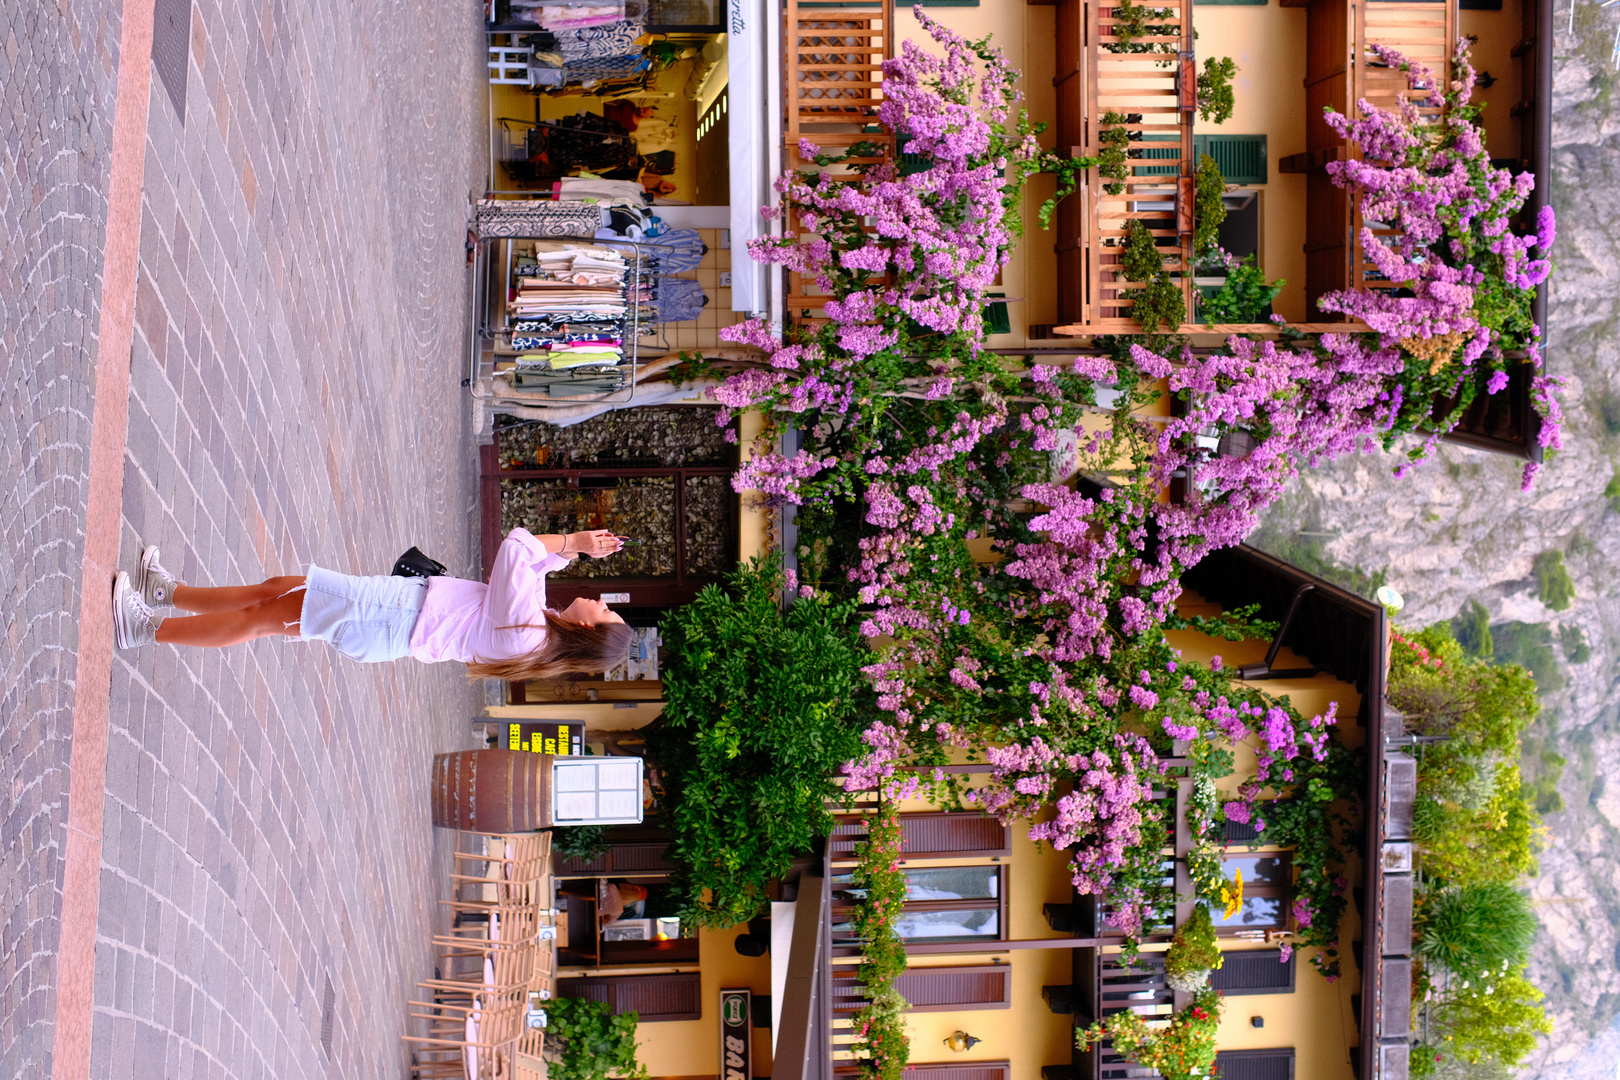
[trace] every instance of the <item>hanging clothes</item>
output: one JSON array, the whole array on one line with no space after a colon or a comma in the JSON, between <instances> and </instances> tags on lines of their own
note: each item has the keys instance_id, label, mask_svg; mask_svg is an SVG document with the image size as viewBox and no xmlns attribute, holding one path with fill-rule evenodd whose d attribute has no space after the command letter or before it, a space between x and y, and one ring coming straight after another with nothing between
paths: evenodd
<instances>
[{"instance_id":1,"label":"hanging clothes","mask_svg":"<svg viewBox=\"0 0 1620 1080\"><path fill-rule=\"evenodd\" d=\"M656 280L653 290L657 321L661 323L690 321L698 318L709 299L697 280L665 276L660 276Z\"/></svg>"},{"instance_id":2,"label":"hanging clothes","mask_svg":"<svg viewBox=\"0 0 1620 1080\"><path fill-rule=\"evenodd\" d=\"M656 260L658 269L664 274L695 270L708 250L697 231L689 229L674 229L657 235L649 251Z\"/></svg>"},{"instance_id":3,"label":"hanging clothes","mask_svg":"<svg viewBox=\"0 0 1620 1080\"><path fill-rule=\"evenodd\" d=\"M640 20L619 19L602 25L554 31L557 51L570 61L622 57L632 54L640 57L641 47L635 43L644 33L644 23Z\"/></svg>"},{"instance_id":4,"label":"hanging clothes","mask_svg":"<svg viewBox=\"0 0 1620 1080\"><path fill-rule=\"evenodd\" d=\"M582 202L557 200L503 200L483 199L478 206L476 225L479 237L504 237L532 235L536 231L545 236L568 237L591 236L605 224L603 207Z\"/></svg>"}]
</instances>

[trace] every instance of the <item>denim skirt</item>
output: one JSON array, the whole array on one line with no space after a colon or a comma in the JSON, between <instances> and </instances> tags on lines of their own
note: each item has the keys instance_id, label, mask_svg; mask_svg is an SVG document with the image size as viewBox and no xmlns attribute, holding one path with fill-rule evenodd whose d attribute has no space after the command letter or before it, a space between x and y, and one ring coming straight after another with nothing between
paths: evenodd
<instances>
[{"instance_id":1,"label":"denim skirt","mask_svg":"<svg viewBox=\"0 0 1620 1080\"><path fill-rule=\"evenodd\" d=\"M385 662L408 656L411 635L427 593L427 579L396 576L353 576L341 574L312 565L308 571L300 623L300 639L326 641L342 654L360 662Z\"/></svg>"}]
</instances>

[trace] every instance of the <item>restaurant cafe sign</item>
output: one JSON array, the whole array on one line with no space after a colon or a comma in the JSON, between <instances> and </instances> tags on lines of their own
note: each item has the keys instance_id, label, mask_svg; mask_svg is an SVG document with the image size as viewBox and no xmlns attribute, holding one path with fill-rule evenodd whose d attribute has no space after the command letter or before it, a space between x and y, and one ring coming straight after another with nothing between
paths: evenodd
<instances>
[{"instance_id":1,"label":"restaurant cafe sign","mask_svg":"<svg viewBox=\"0 0 1620 1080\"><path fill-rule=\"evenodd\" d=\"M721 1080L751 1080L751 991L747 989L723 989L721 993Z\"/></svg>"}]
</instances>

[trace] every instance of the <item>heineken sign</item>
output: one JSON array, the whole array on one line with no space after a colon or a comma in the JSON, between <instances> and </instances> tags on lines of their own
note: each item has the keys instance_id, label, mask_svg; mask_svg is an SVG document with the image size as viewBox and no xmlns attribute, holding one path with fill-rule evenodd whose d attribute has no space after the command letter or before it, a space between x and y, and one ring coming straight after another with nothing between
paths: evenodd
<instances>
[{"instance_id":1,"label":"heineken sign","mask_svg":"<svg viewBox=\"0 0 1620 1080\"><path fill-rule=\"evenodd\" d=\"M751 1080L751 991L746 989L721 990L721 1080Z\"/></svg>"}]
</instances>

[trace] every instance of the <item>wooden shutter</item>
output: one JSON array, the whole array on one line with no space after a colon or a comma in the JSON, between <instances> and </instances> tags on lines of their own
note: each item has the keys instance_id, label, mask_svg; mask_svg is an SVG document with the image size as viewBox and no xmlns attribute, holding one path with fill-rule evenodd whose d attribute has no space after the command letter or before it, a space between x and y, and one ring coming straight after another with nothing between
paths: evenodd
<instances>
[{"instance_id":1,"label":"wooden shutter","mask_svg":"<svg viewBox=\"0 0 1620 1080\"><path fill-rule=\"evenodd\" d=\"M1007 1008L1010 1004L1010 968L1005 965L980 965L969 967L912 969L896 979L896 988L907 1001L913 1011L952 1011L964 1009L990 1009Z\"/></svg>"},{"instance_id":2,"label":"wooden shutter","mask_svg":"<svg viewBox=\"0 0 1620 1080\"><path fill-rule=\"evenodd\" d=\"M669 974L575 978L558 980L558 996L608 1003L615 1014L636 1011L640 1022L680 1021L701 1019L701 977L698 972Z\"/></svg>"},{"instance_id":3,"label":"wooden shutter","mask_svg":"<svg viewBox=\"0 0 1620 1080\"><path fill-rule=\"evenodd\" d=\"M907 1001L912 1011L945 1011L1007 1008L1010 1003L1010 968L1005 965L977 965L960 967L939 967L912 969L896 978L896 988ZM847 977L841 974L832 980L832 1005L835 1013L846 1014L854 1012L865 1005L864 989L856 980L852 969Z\"/></svg>"},{"instance_id":4,"label":"wooden shutter","mask_svg":"<svg viewBox=\"0 0 1620 1080\"><path fill-rule=\"evenodd\" d=\"M616 876L628 874L667 872L675 868L666 858L669 843L662 841L613 843L602 856L589 862L574 858L558 858L555 873L559 876Z\"/></svg>"},{"instance_id":5,"label":"wooden shutter","mask_svg":"<svg viewBox=\"0 0 1620 1080\"><path fill-rule=\"evenodd\" d=\"M903 1073L904 1080L1010 1080L1010 1062L1006 1061L990 1062L961 1062L913 1063L906 1066ZM863 1072L860 1067L848 1065L836 1065L832 1071L835 1076L853 1076Z\"/></svg>"},{"instance_id":6,"label":"wooden shutter","mask_svg":"<svg viewBox=\"0 0 1620 1080\"><path fill-rule=\"evenodd\" d=\"M1280 961L1280 949L1264 949L1224 952L1222 967L1211 972L1210 985L1228 996L1293 992L1295 988L1295 959L1291 956L1287 962Z\"/></svg>"},{"instance_id":7,"label":"wooden shutter","mask_svg":"<svg viewBox=\"0 0 1620 1080\"><path fill-rule=\"evenodd\" d=\"M1194 137L1195 160L1204 153L1214 158L1228 184L1242 186L1264 185L1268 180L1268 152L1267 135L1251 135L1201 134Z\"/></svg>"},{"instance_id":8,"label":"wooden shutter","mask_svg":"<svg viewBox=\"0 0 1620 1080\"><path fill-rule=\"evenodd\" d=\"M1277 1049L1218 1051L1213 1075L1219 1080L1293 1080L1295 1050L1289 1049Z\"/></svg>"},{"instance_id":9,"label":"wooden shutter","mask_svg":"<svg viewBox=\"0 0 1620 1080\"><path fill-rule=\"evenodd\" d=\"M1252 844L1258 841L1261 832L1251 823L1242 823L1229 819L1224 823L1224 839L1226 843L1231 844L1239 843L1246 844Z\"/></svg>"},{"instance_id":10,"label":"wooden shutter","mask_svg":"<svg viewBox=\"0 0 1620 1080\"><path fill-rule=\"evenodd\" d=\"M950 1062L909 1064L902 1075L906 1080L1008 1080L1010 1072L1010 1061L993 1062Z\"/></svg>"},{"instance_id":11,"label":"wooden shutter","mask_svg":"<svg viewBox=\"0 0 1620 1080\"><path fill-rule=\"evenodd\" d=\"M901 813L902 851L907 856L922 858L970 858L1011 854L1010 840L1008 828L982 812L926 812L922 813ZM864 830L852 821L836 826L830 845L831 857L845 859L852 857L855 841L864 838Z\"/></svg>"}]
</instances>

